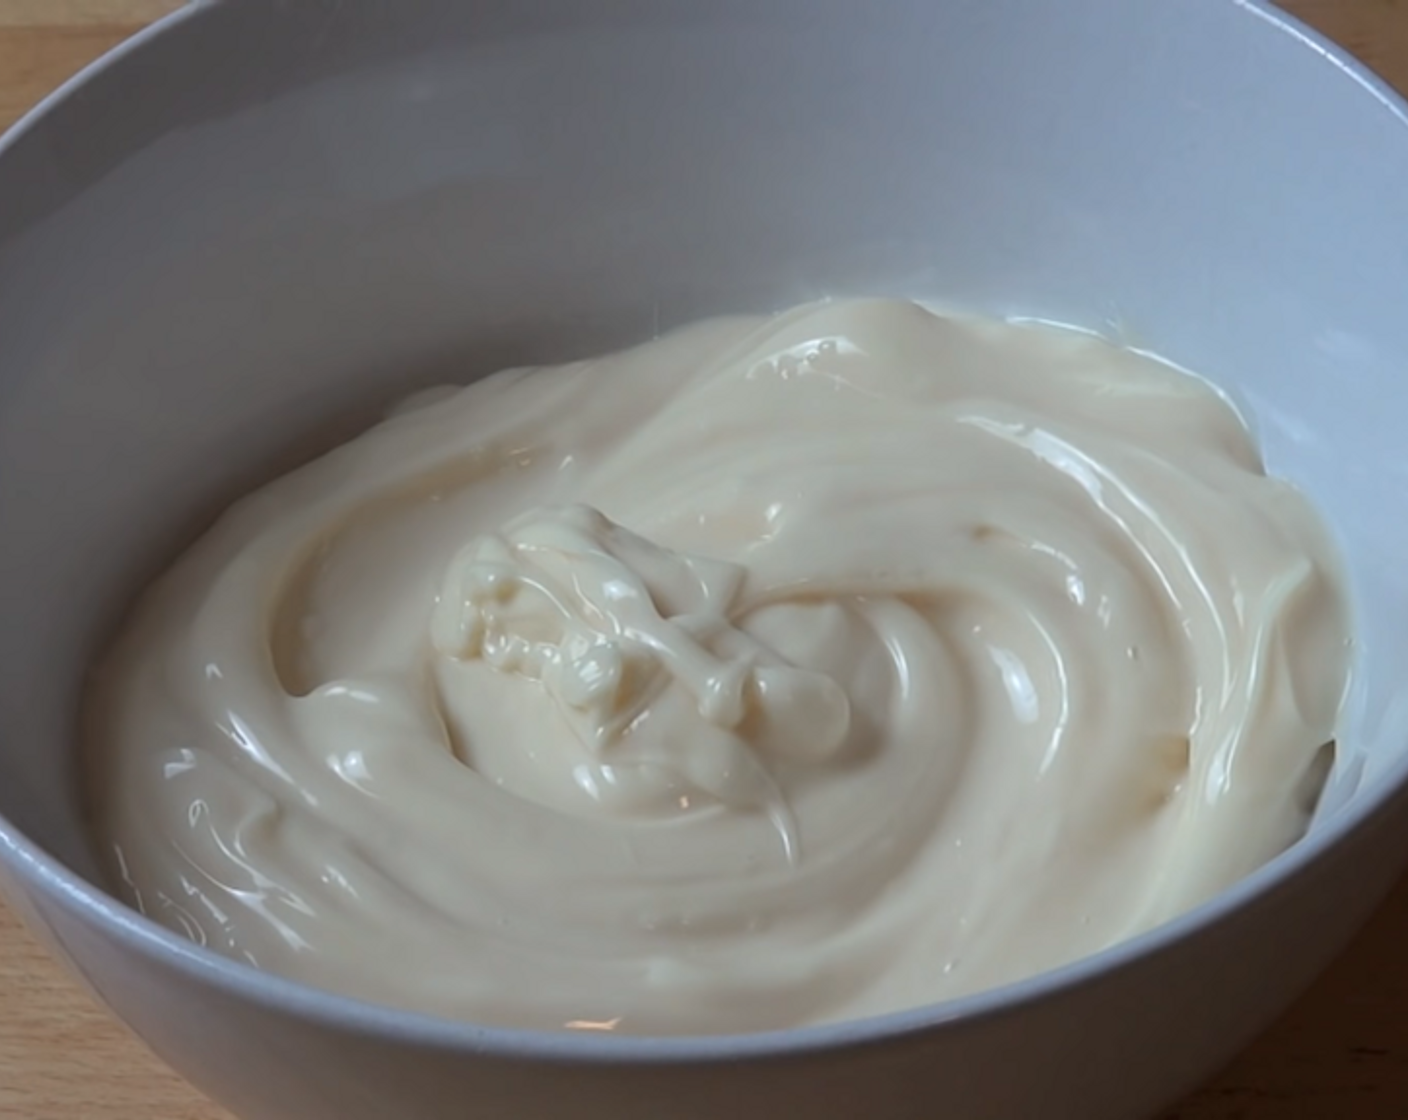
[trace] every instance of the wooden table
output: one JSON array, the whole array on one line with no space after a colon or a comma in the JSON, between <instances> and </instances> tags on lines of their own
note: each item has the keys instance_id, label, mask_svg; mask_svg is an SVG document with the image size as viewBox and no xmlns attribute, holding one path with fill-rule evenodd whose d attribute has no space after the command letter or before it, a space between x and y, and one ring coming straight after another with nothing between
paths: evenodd
<instances>
[{"instance_id":1,"label":"wooden table","mask_svg":"<svg viewBox=\"0 0 1408 1120\"><path fill-rule=\"evenodd\" d=\"M1350 950L1280 1022L1215 1080L1168 1115L1167 1120L1397 1120L1408 1116L1408 882L1407 878ZM0 1117L10 1120L225 1120L226 1116L174 1076L104 1012L95 1007L39 949L0 903ZM68 75L145 24L178 6L177 0L0 0L0 129ZM1346 45L1401 89L1408 91L1408 0L1287 0L1286 6Z\"/></svg>"}]
</instances>

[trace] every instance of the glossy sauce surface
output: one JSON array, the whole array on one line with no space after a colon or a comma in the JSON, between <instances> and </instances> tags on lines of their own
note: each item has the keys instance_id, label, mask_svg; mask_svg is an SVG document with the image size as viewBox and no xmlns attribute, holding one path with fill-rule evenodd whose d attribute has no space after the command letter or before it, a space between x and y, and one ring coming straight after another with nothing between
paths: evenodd
<instances>
[{"instance_id":1,"label":"glossy sauce surface","mask_svg":"<svg viewBox=\"0 0 1408 1120\"><path fill-rule=\"evenodd\" d=\"M961 995L1066 962L1161 923L1230 884L1300 836L1321 784L1350 662L1348 612L1333 544L1305 499L1266 473L1238 415L1210 386L1165 364L1074 332L936 315L906 302L853 301L700 324L621 354L550 370L516 371L412 400L363 436L238 503L144 595L96 670L85 713L97 837L127 898L149 915L222 952L314 984L398 1006L507 1026L669 1033L746 1032L871 1014Z\"/></svg>"}]
</instances>

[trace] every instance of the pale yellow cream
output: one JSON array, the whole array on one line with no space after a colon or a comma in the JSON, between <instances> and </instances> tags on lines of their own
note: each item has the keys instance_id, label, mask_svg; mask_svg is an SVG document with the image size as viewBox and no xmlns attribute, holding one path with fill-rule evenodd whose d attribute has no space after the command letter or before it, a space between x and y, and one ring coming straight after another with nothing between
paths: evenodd
<instances>
[{"instance_id":1,"label":"pale yellow cream","mask_svg":"<svg viewBox=\"0 0 1408 1120\"><path fill-rule=\"evenodd\" d=\"M1304 498L1265 472L1235 411L1207 384L1149 358L1073 332L937 316L906 302L839 302L697 325L622 354L550 370L518 371L412 401L361 437L238 503L143 597L96 672L85 713L97 836L127 897L148 915L219 951L317 985L386 1003L493 1024L648 1033L746 1032L877 1013L957 996L1070 961L1178 915L1271 857L1302 833L1322 781L1349 666L1348 614L1332 543Z\"/></svg>"}]
</instances>

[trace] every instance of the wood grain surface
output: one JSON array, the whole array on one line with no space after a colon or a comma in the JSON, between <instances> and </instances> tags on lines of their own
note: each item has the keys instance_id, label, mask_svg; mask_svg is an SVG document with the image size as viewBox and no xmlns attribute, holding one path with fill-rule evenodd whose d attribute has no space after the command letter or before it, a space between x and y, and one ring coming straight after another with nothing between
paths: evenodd
<instances>
[{"instance_id":1,"label":"wood grain surface","mask_svg":"<svg viewBox=\"0 0 1408 1120\"><path fill-rule=\"evenodd\" d=\"M1397 1120L1408 1117L1408 883L1406 879L1344 956L1280 1022L1212 1082L1168 1114L1166 1120ZM0 1118L18 1120L229 1120L151 1056L128 1032L97 1007L43 954L0 902ZM178 4L176 0L0 0L0 129L80 67ZM1408 0L1288 0L1285 6L1347 46L1402 90L1408 91Z\"/></svg>"}]
</instances>

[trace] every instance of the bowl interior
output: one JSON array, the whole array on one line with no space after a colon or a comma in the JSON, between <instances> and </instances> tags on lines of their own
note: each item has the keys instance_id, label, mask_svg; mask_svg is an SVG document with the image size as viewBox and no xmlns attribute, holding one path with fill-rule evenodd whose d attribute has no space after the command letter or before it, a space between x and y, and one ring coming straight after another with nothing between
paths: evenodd
<instances>
[{"instance_id":1,"label":"bowl interior","mask_svg":"<svg viewBox=\"0 0 1408 1120\"><path fill-rule=\"evenodd\" d=\"M233 494L359 426L374 405L432 381L468 379L505 365L583 356L710 313L770 309L822 295L891 294L1088 326L1159 353L1228 387L1256 424L1273 468L1305 486L1330 518L1349 560L1360 628L1359 666L1335 777L1319 818L1361 811L1408 763L1408 519L1396 514L1408 477L1407 407L1408 125L1399 106L1257 4L1201 0L1152 7L1118 0L891 3L640 0L464 5L452 0L303 6L241 0L196 9L130 49L9 142L0 164L0 815L82 876L93 872L81 825L71 732L84 664L136 588Z\"/></svg>"}]
</instances>

